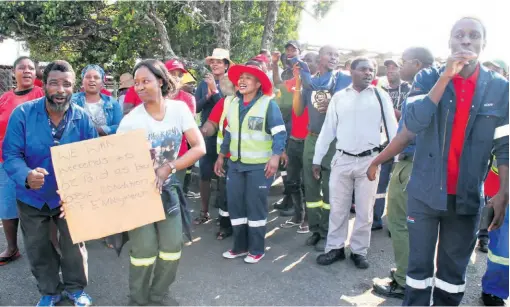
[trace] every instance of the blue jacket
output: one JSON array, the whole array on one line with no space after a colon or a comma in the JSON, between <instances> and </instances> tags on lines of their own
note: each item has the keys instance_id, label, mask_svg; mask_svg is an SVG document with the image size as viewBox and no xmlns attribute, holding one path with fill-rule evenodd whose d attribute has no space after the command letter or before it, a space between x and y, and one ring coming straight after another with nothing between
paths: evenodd
<instances>
[{"instance_id":1,"label":"blue jacket","mask_svg":"<svg viewBox=\"0 0 510 307\"><path fill-rule=\"evenodd\" d=\"M446 185L448 156L451 139L451 134L456 106L456 98L453 82L449 83L438 105L434 104L427 95L444 71L444 67L439 69L431 68L421 71L416 77L406 103L405 124L408 130L417 134L413 168L408 188L409 195L425 203L435 210L447 210L447 192ZM498 165L508 165L508 156L509 150L508 133L509 83L503 77L481 66L465 134L464 146L460 160L456 199L457 203L456 210L457 214L478 214L480 207L480 190L488 169L491 152L496 156Z\"/></svg>"},{"instance_id":2,"label":"blue jacket","mask_svg":"<svg viewBox=\"0 0 510 307\"><path fill-rule=\"evenodd\" d=\"M4 162L3 167L12 180L16 183L16 191L17 199L34 207L40 209L46 204L52 209L59 206L60 198L56 192L57 186L51 157L50 148L54 145L54 141L49 123L49 118L45 107L46 97L19 105L12 113L7 127L6 134L3 144L3 156ZM91 120L82 108L72 103L67 113L68 121L59 144L67 144L98 137L97 132ZM29 172L38 167L46 169L49 174L45 178L45 182L40 190L30 190L24 186Z\"/></svg>"},{"instance_id":3,"label":"blue jacket","mask_svg":"<svg viewBox=\"0 0 510 307\"><path fill-rule=\"evenodd\" d=\"M285 148L287 137L287 130L280 131L273 135L271 129L281 126L282 127L286 127L280 110L275 100L273 98L269 104L266 119L266 133L273 136L272 145L272 155L281 155ZM246 106L242 103L243 97L238 91L236 94L240 102L239 109L240 123L242 123L247 113L258 99L262 96L262 92L259 92L251 102ZM234 162L230 161L232 166L228 166L239 171L246 171L265 168L265 164L245 164L239 161ZM225 131L223 142L220 148L221 153L225 155L230 151L230 146L231 136L229 131Z\"/></svg>"},{"instance_id":4,"label":"blue jacket","mask_svg":"<svg viewBox=\"0 0 510 307\"><path fill-rule=\"evenodd\" d=\"M115 134L123 115L122 109L120 105L117 100L112 97L102 94L100 94L101 98L104 102L103 109L106 117L107 125L101 127L107 135ZM76 104L83 108L86 102L84 92L80 92L72 95L71 101Z\"/></svg>"},{"instance_id":5,"label":"blue jacket","mask_svg":"<svg viewBox=\"0 0 510 307\"><path fill-rule=\"evenodd\" d=\"M200 113L201 119L201 125L203 125L207 120L212 110L218 101L223 97L219 85L219 80L216 80L216 83L219 93L214 94L207 99L208 90L208 86L205 81L201 81L198 86L195 93L196 105L196 113Z\"/></svg>"}]
</instances>

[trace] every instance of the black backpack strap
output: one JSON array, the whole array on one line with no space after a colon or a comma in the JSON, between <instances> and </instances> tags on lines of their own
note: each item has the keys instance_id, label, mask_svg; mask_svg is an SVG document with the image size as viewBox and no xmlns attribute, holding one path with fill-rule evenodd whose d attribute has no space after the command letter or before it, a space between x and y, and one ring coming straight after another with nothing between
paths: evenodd
<instances>
[{"instance_id":1,"label":"black backpack strap","mask_svg":"<svg viewBox=\"0 0 510 307\"><path fill-rule=\"evenodd\" d=\"M388 134L387 124L381 98L379 92L377 88L374 88L375 94L378 100L380 108L384 126L385 132L387 138L387 142L389 143L390 141L389 132ZM388 144L384 144L383 145L382 147L384 147Z\"/></svg>"}]
</instances>

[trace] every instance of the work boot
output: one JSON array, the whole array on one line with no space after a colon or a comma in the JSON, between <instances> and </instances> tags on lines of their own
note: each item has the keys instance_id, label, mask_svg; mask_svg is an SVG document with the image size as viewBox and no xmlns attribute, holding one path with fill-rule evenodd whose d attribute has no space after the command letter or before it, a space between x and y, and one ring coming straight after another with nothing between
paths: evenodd
<instances>
[{"instance_id":1,"label":"work boot","mask_svg":"<svg viewBox=\"0 0 510 307\"><path fill-rule=\"evenodd\" d=\"M319 252L323 252L325 251L326 243L326 239L321 239L315 246L315 250Z\"/></svg>"},{"instance_id":2,"label":"work boot","mask_svg":"<svg viewBox=\"0 0 510 307\"><path fill-rule=\"evenodd\" d=\"M351 253L350 257L351 259L354 263L357 268L362 269L367 269L369 266L366 256L361 255L357 254Z\"/></svg>"},{"instance_id":3,"label":"work boot","mask_svg":"<svg viewBox=\"0 0 510 307\"><path fill-rule=\"evenodd\" d=\"M485 306L505 306L505 304L504 300L496 296L486 293L482 292L481 298Z\"/></svg>"},{"instance_id":4,"label":"work boot","mask_svg":"<svg viewBox=\"0 0 510 307\"><path fill-rule=\"evenodd\" d=\"M484 237L479 239L478 248L478 250L484 253L488 253L488 238L486 237Z\"/></svg>"},{"instance_id":5,"label":"work boot","mask_svg":"<svg viewBox=\"0 0 510 307\"><path fill-rule=\"evenodd\" d=\"M378 281L374 282L373 287L374 291L379 294L387 297L391 297L400 299L404 299L405 289L405 287L400 286L395 280L391 280L389 283L387 280L380 280L382 281Z\"/></svg>"},{"instance_id":6,"label":"work boot","mask_svg":"<svg viewBox=\"0 0 510 307\"><path fill-rule=\"evenodd\" d=\"M319 255L316 259L317 264L322 265L329 265L337 261L343 260L346 258L344 248L339 248L341 249L334 249L330 251L327 253Z\"/></svg>"},{"instance_id":7,"label":"work boot","mask_svg":"<svg viewBox=\"0 0 510 307\"><path fill-rule=\"evenodd\" d=\"M306 240L306 245L310 246L314 246L320 241L321 237L319 233L315 232Z\"/></svg>"}]
</instances>

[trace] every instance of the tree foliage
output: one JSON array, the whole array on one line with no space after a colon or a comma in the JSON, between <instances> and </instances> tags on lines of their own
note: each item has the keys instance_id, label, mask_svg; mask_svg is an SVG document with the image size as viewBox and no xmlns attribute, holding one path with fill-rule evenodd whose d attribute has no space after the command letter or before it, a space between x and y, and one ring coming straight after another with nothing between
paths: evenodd
<instances>
[{"instance_id":1,"label":"tree foliage","mask_svg":"<svg viewBox=\"0 0 510 307\"><path fill-rule=\"evenodd\" d=\"M102 65L108 72L118 75L132 69L136 59L149 57L166 59L175 55L185 60L187 64L196 67L203 65L203 59L217 47L229 47L233 62L241 63L257 54L261 47L264 26L268 9L268 2L260 1L222 0L214 2L185 0L175 1L105 1L68 1L0 2L0 37L7 37L25 41L35 59L41 61L50 61L58 58L68 60L78 72L85 64L94 63ZM297 30L303 1L281 1L278 10L272 46L282 49L285 41L297 38ZM164 31L157 27L159 20L164 26Z\"/></svg>"}]
</instances>

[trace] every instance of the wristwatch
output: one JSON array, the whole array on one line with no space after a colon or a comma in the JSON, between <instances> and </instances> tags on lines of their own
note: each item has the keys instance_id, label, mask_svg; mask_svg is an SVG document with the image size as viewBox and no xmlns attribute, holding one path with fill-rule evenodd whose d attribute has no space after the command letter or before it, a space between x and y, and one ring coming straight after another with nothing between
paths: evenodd
<instances>
[{"instance_id":1,"label":"wristwatch","mask_svg":"<svg viewBox=\"0 0 510 307\"><path fill-rule=\"evenodd\" d=\"M175 174L176 172L176 167L174 163L173 162L169 162L168 165L170 166L171 170L171 174Z\"/></svg>"}]
</instances>

